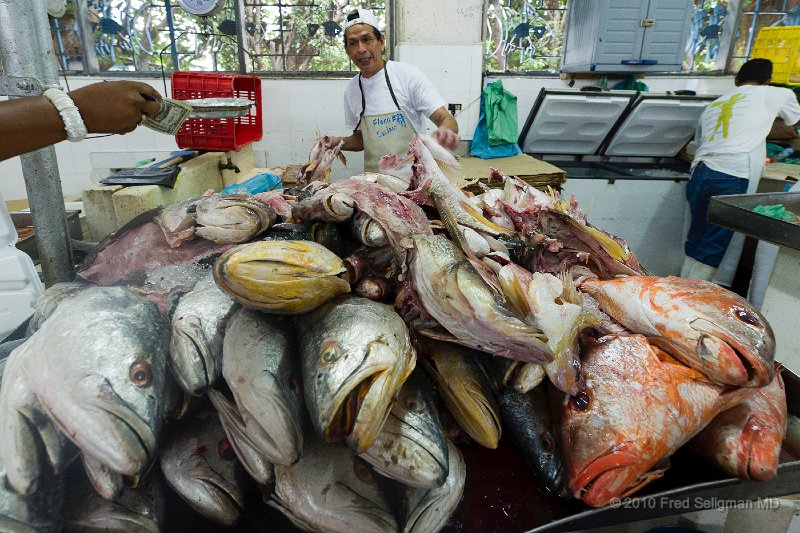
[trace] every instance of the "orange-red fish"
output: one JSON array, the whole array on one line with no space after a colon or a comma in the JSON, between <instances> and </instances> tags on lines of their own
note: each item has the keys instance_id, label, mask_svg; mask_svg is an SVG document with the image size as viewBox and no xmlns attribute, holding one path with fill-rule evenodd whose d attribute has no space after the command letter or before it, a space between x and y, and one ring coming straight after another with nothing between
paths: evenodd
<instances>
[{"instance_id":1,"label":"orange-red fish","mask_svg":"<svg viewBox=\"0 0 800 533\"><path fill-rule=\"evenodd\" d=\"M786 433L788 413L784 385L779 370L770 384L757 390L741 404L719 415L699 434L689 443L693 452L702 456L727 473L742 479L767 480L776 476L782 442Z\"/></svg>"},{"instance_id":2,"label":"orange-red fish","mask_svg":"<svg viewBox=\"0 0 800 533\"><path fill-rule=\"evenodd\" d=\"M738 386L761 387L771 382L774 371L775 340L772 330L764 317L748 302L736 294L710 282L673 277L632 276L607 280L587 279L582 284L580 289L591 294L599 303L601 309L633 332L647 336L651 343L660 347L685 364L703 373L717 383Z\"/></svg>"},{"instance_id":3,"label":"orange-red fish","mask_svg":"<svg viewBox=\"0 0 800 533\"><path fill-rule=\"evenodd\" d=\"M557 426L570 492L592 506L603 506L618 498L627 496L663 475L664 469L659 464L703 428L719 413L738 404L751 394L754 389L739 388L729 391L711 382L702 374L676 361L657 348L650 345L643 335L620 336L610 335L597 340L589 339L584 343L582 367L587 389L570 398L559 410Z\"/></svg>"}]
</instances>

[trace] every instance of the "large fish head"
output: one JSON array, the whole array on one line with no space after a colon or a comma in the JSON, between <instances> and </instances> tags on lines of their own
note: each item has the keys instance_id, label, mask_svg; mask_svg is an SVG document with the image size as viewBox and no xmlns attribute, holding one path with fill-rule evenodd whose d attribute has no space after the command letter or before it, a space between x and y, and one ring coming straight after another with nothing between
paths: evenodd
<instances>
[{"instance_id":1,"label":"large fish head","mask_svg":"<svg viewBox=\"0 0 800 533\"><path fill-rule=\"evenodd\" d=\"M248 241L266 231L274 222L276 217L275 212L270 206L257 200L252 195L235 194L223 196L215 195L202 198L196 205L196 215L197 223L202 226L197 228L196 233L202 237L217 243L234 243Z\"/></svg>"},{"instance_id":2,"label":"large fish head","mask_svg":"<svg viewBox=\"0 0 800 533\"><path fill-rule=\"evenodd\" d=\"M361 457L371 463L377 471L408 486L427 488L440 487L445 481L449 472L447 440L433 401L431 385L419 369L407 379L402 388L386 422L374 443Z\"/></svg>"},{"instance_id":3,"label":"large fish head","mask_svg":"<svg viewBox=\"0 0 800 533\"><path fill-rule=\"evenodd\" d=\"M416 357L404 322L390 306L362 298L345 296L336 299L302 318L298 323L301 339L306 402L317 430L330 443L346 438L356 453L362 453L372 445L387 417L399 388L414 368Z\"/></svg>"},{"instance_id":4,"label":"large fish head","mask_svg":"<svg viewBox=\"0 0 800 533\"><path fill-rule=\"evenodd\" d=\"M775 376L772 382L758 391L737 409L747 406L751 407L749 416L742 430L736 453L739 478L766 481L776 476L779 457L786 431L788 414L785 389L780 370L776 370Z\"/></svg>"},{"instance_id":5,"label":"large fish head","mask_svg":"<svg viewBox=\"0 0 800 533\"><path fill-rule=\"evenodd\" d=\"M244 495L235 452L216 414L207 409L181 422L180 427L162 447L160 462L167 483L195 509L204 516L221 525L230 526L236 523L244 508Z\"/></svg>"},{"instance_id":6,"label":"large fish head","mask_svg":"<svg viewBox=\"0 0 800 533\"><path fill-rule=\"evenodd\" d=\"M323 246L311 241L260 241L237 246L221 256L215 264L214 275L218 286L234 299L246 306L278 314L296 314L308 312L336 296L350 291L350 284L339 276L347 271L340 258Z\"/></svg>"},{"instance_id":7,"label":"large fish head","mask_svg":"<svg viewBox=\"0 0 800 533\"><path fill-rule=\"evenodd\" d=\"M154 304L141 303L129 290L118 287L94 287L84 291L68 302L62 304L31 340L36 344L31 356L24 360L24 373L42 406L61 430L86 453L119 474L135 476L144 472L157 454L157 441L163 414L166 376L167 326Z\"/></svg>"},{"instance_id":8,"label":"large fish head","mask_svg":"<svg viewBox=\"0 0 800 533\"><path fill-rule=\"evenodd\" d=\"M650 292L651 306L644 306L650 314L666 307L674 309L677 319L689 325L690 331L683 336L694 341L695 358L702 364L701 370L715 381L725 384L754 387L761 387L772 381L774 372L775 339L771 328L764 316L742 297L711 282L674 277L658 278ZM658 319L649 317L653 321Z\"/></svg>"},{"instance_id":9,"label":"large fish head","mask_svg":"<svg viewBox=\"0 0 800 533\"><path fill-rule=\"evenodd\" d=\"M206 339L201 318L191 314L182 315L173 317L169 349L169 364L175 378L183 390L195 396L203 394L216 380L219 376L220 368L219 354L215 354Z\"/></svg>"},{"instance_id":10,"label":"large fish head","mask_svg":"<svg viewBox=\"0 0 800 533\"><path fill-rule=\"evenodd\" d=\"M88 483L72 485L65 508L64 531L122 531L136 533L157 533L161 531L164 514L164 496L162 482L157 473L153 472L145 478L144 482L135 488L126 488L117 500L111 501L101 498Z\"/></svg>"},{"instance_id":11,"label":"large fish head","mask_svg":"<svg viewBox=\"0 0 800 533\"><path fill-rule=\"evenodd\" d=\"M302 449L302 397L303 391L293 325L277 317L246 309L241 309L233 315L228 323L224 345L223 375L233 395L238 411L245 426L244 431L265 458L271 462L288 465L296 461Z\"/></svg>"},{"instance_id":12,"label":"large fish head","mask_svg":"<svg viewBox=\"0 0 800 533\"><path fill-rule=\"evenodd\" d=\"M584 370L586 377L585 388L564 402L564 395L554 389L551 401L559 402L559 416L560 442L570 493L592 506L606 505L614 498L625 497L664 474L664 468L657 462L670 446L664 445L661 424L647 424L648 416L653 420L663 419L664 406L651 399L646 388L648 384L641 381L642 370L653 353L647 340L642 335L606 337L598 341L588 340L584 346Z\"/></svg>"},{"instance_id":13,"label":"large fish head","mask_svg":"<svg viewBox=\"0 0 800 533\"><path fill-rule=\"evenodd\" d=\"M225 327L228 318L235 307L233 300L225 293L217 287L212 275L208 275L198 281L192 291L182 296L175 309L171 319L171 334L169 348L169 365L177 381L185 391L195 396L200 396L218 380L221 370L222 348Z\"/></svg>"},{"instance_id":14,"label":"large fish head","mask_svg":"<svg viewBox=\"0 0 800 533\"><path fill-rule=\"evenodd\" d=\"M448 452L449 473L442 487L427 490L407 486L403 500L404 532L413 533L420 533L441 530L455 510L462 498L466 477L466 465L459 449L451 442L447 440Z\"/></svg>"},{"instance_id":15,"label":"large fish head","mask_svg":"<svg viewBox=\"0 0 800 533\"><path fill-rule=\"evenodd\" d=\"M297 463L289 467L275 465L276 484L268 505L275 507L302 529L308 531L328 530L333 531L361 531L366 532L397 531L397 525L391 509L378 483L372 468L362 459L353 455L341 444L326 444L311 432L306 432L304 439L308 444Z\"/></svg>"},{"instance_id":16,"label":"large fish head","mask_svg":"<svg viewBox=\"0 0 800 533\"><path fill-rule=\"evenodd\" d=\"M540 386L527 393L521 393L509 387L504 389L500 398L501 412L507 428L515 439L518 448L523 455L526 462L547 490L561 497L568 497L563 464L547 399L546 386Z\"/></svg>"}]
</instances>

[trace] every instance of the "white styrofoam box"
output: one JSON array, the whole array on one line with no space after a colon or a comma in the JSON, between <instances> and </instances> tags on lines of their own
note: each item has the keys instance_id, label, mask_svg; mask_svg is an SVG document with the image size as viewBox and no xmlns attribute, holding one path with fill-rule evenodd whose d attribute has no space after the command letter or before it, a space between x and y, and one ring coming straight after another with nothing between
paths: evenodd
<instances>
[{"instance_id":1,"label":"white styrofoam box","mask_svg":"<svg viewBox=\"0 0 800 533\"><path fill-rule=\"evenodd\" d=\"M13 246L16 244L18 237L15 226L8 210L1 195L0 198L0 247L9 246Z\"/></svg>"},{"instance_id":2,"label":"white styrofoam box","mask_svg":"<svg viewBox=\"0 0 800 533\"><path fill-rule=\"evenodd\" d=\"M33 305L36 299L45 291L33 263L28 255L11 245L0 248L0 339L4 338L26 320L33 312Z\"/></svg>"},{"instance_id":3,"label":"white styrofoam box","mask_svg":"<svg viewBox=\"0 0 800 533\"><path fill-rule=\"evenodd\" d=\"M32 260L28 255L16 248L17 234L14 224L1 196L0 198L0 340L4 338L15 329L33 313L32 303L45 291Z\"/></svg>"}]
</instances>

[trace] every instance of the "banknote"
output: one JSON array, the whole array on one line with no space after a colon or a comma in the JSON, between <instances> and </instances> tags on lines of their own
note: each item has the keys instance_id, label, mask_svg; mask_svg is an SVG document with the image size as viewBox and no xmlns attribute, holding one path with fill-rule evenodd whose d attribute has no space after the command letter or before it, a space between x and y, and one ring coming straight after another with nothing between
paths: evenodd
<instances>
[{"instance_id":1,"label":"banknote","mask_svg":"<svg viewBox=\"0 0 800 533\"><path fill-rule=\"evenodd\" d=\"M161 106L159 111L154 117L145 119L142 124L149 128L162 133L170 135L174 135L192 111L192 107L188 104L182 101L166 98L161 101Z\"/></svg>"}]
</instances>

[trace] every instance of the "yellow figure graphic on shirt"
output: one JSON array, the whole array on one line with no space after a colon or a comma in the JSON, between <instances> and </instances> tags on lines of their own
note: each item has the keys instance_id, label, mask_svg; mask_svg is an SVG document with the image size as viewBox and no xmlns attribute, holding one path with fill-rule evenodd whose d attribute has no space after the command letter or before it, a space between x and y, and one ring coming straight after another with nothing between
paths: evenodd
<instances>
[{"instance_id":1,"label":"yellow figure graphic on shirt","mask_svg":"<svg viewBox=\"0 0 800 533\"><path fill-rule=\"evenodd\" d=\"M736 92L729 100L725 101L716 102L710 105L713 108L719 108L720 112L713 132L708 141L713 141L718 130L722 127L722 134L723 138L727 139L729 130L730 121L733 115L733 107L738 102L747 98L743 95Z\"/></svg>"}]
</instances>

